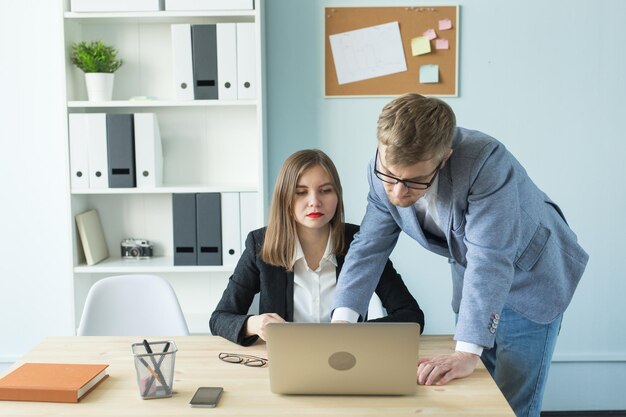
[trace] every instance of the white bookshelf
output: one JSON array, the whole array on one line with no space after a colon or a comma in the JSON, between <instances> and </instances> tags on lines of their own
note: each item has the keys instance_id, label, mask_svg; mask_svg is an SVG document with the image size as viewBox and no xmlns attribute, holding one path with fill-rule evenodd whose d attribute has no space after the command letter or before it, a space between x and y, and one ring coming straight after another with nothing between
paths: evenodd
<instances>
[{"instance_id":1,"label":"white bookshelf","mask_svg":"<svg viewBox=\"0 0 626 417\"><path fill-rule=\"evenodd\" d=\"M240 184L208 185L187 185L164 187L158 187L150 189L109 188L107 189L72 189L72 195L102 195L107 194L111 195L120 194L162 194L185 193L204 193L227 192L258 192L258 186L251 184L245 184Z\"/></svg>"},{"instance_id":2,"label":"white bookshelf","mask_svg":"<svg viewBox=\"0 0 626 417\"><path fill-rule=\"evenodd\" d=\"M263 88L262 1L256 1L254 11L74 13L68 10L70 1L66 1L63 15L66 59L66 113L113 113L120 114L149 112L157 114L163 147L163 186L150 189L124 188L93 189L68 189L72 216L92 208L98 210L111 257L93 266L86 265L79 238L74 225L73 242L73 283L76 328L79 324L87 292L94 283L107 276L125 274L157 274L167 278L176 291L192 334L208 333L208 320L235 266L174 266L173 255L172 196L176 193L223 193L227 192L256 193L258 203L257 224L261 227L264 218L265 156L264 95ZM207 100L179 101L175 99L169 25L179 23L210 24L223 22L254 22L256 33L256 71L257 87L255 100ZM87 98L83 73L72 65L70 59L71 46L73 42L101 40L117 49L124 63L115 75L113 100L104 102L89 102ZM154 258L147 260L126 260L120 258L120 241L130 237L148 239L154 246ZM153 97L148 100L136 99L132 97Z\"/></svg>"},{"instance_id":3,"label":"white bookshelf","mask_svg":"<svg viewBox=\"0 0 626 417\"><path fill-rule=\"evenodd\" d=\"M135 22L180 23L205 23L207 17L218 22L225 22L236 21L241 18L247 18L251 21L257 17L258 5L256 10L252 11L244 10L235 10L229 11L225 10L213 11L161 11L139 12L84 12L78 13L69 11L64 13L64 18L69 21L88 21L100 23Z\"/></svg>"},{"instance_id":4,"label":"white bookshelf","mask_svg":"<svg viewBox=\"0 0 626 417\"><path fill-rule=\"evenodd\" d=\"M192 101L152 100L138 100L134 101L124 100L117 100L113 101L98 102L80 101L70 101L67 106L71 109L85 109L89 108L96 109L119 108L147 108L170 107L220 107L224 106L247 107L254 107L258 104L256 100L196 100Z\"/></svg>"}]
</instances>

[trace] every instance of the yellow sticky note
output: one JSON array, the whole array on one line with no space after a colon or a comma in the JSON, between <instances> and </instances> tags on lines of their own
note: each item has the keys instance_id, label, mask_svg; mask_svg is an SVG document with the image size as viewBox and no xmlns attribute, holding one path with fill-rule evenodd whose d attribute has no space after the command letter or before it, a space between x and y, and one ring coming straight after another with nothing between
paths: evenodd
<instances>
[{"instance_id":1,"label":"yellow sticky note","mask_svg":"<svg viewBox=\"0 0 626 417\"><path fill-rule=\"evenodd\" d=\"M432 52L431 51L430 41L427 37L422 36L416 37L411 40L411 47L413 56L421 55Z\"/></svg>"}]
</instances>

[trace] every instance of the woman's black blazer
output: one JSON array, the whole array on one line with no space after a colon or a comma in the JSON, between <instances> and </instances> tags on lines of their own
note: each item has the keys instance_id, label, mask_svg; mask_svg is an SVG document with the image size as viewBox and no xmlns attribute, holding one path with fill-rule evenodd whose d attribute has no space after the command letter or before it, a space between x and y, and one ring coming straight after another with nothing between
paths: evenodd
<instances>
[{"instance_id":1,"label":"woman's black blazer","mask_svg":"<svg viewBox=\"0 0 626 417\"><path fill-rule=\"evenodd\" d=\"M259 336L245 337L244 328L254 296L259 292L259 314L268 313L276 313L288 321L293 321L293 307L294 273L284 268L270 265L264 262L259 255L260 249L265 236L266 228L260 228L249 233L246 240L246 247L210 320L210 329L213 335L218 335L241 345L247 346L255 342ZM388 260L375 291L381 300L388 315L372 321L405 322L418 322L422 330L424 326L424 315L418 304L406 287L401 277L393 267L392 262ZM351 243L355 233L359 230L358 226L345 223L345 239L347 246ZM336 271L338 277L344 262L344 256L336 256L338 265Z\"/></svg>"}]
</instances>

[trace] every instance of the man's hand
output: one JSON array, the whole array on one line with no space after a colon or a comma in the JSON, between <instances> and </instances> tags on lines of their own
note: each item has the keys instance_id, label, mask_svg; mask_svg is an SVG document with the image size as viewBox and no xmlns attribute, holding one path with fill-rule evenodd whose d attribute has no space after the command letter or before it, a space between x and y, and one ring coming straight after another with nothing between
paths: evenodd
<instances>
[{"instance_id":1,"label":"man's hand","mask_svg":"<svg viewBox=\"0 0 626 417\"><path fill-rule=\"evenodd\" d=\"M452 380L469 376L475 369L480 356L470 353L457 351L450 355L442 355L431 358L424 358L419 360L417 375L417 382L421 385L444 385Z\"/></svg>"},{"instance_id":2,"label":"man's hand","mask_svg":"<svg viewBox=\"0 0 626 417\"><path fill-rule=\"evenodd\" d=\"M267 340L266 329L267 324L272 323L284 323L285 321L281 316L275 313L263 313L265 314L250 316L246 322L246 336L252 336L257 335L263 340Z\"/></svg>"}]
</instances>

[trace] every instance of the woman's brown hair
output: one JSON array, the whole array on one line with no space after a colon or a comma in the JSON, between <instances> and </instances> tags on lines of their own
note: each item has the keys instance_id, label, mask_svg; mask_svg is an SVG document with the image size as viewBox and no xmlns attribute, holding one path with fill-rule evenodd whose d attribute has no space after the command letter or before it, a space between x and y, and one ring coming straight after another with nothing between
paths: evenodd
<instances>
[{"instance_id":1,"label":"woman's brown hair","mask_svg":"<svg viewBox=\"0 0 626 417\"><path fill-rule=\"evenodd\" d=\"M286 268L288 270L292 270L297 233L293 209L293 204L297 183L304 172L315 166L321 166L329 176L338 198L337 206L334 217L330 221L330 232L332 237L334 254L343 255L345 248L343 195L340 180L335 166L331 159L323 152L317 149L308 149L299 151L291 155L283 164L277 178L273 194L269 215L269 219L264 242L260 253L262 260L269 264Z\"/></svg>"}]
</instances>

